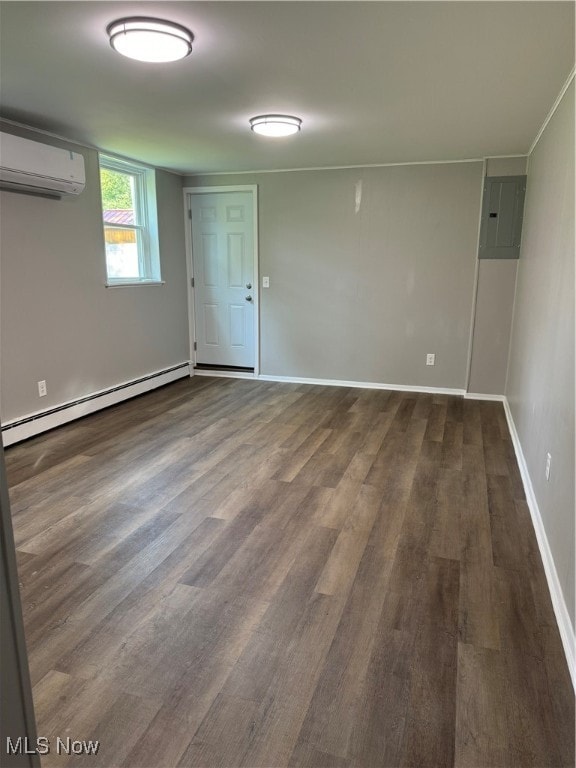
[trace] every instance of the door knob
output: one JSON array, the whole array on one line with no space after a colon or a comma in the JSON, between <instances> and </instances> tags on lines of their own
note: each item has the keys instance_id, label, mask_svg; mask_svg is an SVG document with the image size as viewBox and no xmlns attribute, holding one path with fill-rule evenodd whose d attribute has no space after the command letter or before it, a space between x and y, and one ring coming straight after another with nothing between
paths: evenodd
<instances>
[{"instance_id":1,"label":"door knob","mask_svg":"<svg viewBox=\"0 0 576 768\"><path fill-rule=\"evenodd\" d=\"M246 286L246 287L249 291L252 287L252 284L251 283L247 283Z\"/></svg>"},{"instance_id":2,"label":"door knob","mask_svg":"<svg viewBox=\"0 0 576 768\"><path fill-rule=\"evenodd\" d=\"M252 300L252 296L249 295L245 297L246 299L246 301L251 302Z\"/></svg>"}]
</instances>

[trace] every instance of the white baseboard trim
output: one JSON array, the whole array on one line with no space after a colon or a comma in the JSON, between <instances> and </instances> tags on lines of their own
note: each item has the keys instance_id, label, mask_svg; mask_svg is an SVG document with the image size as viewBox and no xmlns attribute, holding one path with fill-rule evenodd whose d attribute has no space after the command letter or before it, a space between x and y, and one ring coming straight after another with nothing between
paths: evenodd
<instances>
[{"instance_id":1,"label":"white baseboard trim","mask_svg":"<svg viewBox=\"0 0 576 768\"><path fill-rule=\"evenodd\" d=\"M268 381L284 383L309 384L315 385L370 389L400 391L433 394L441 394L461 396L465 394L465 390L461 389L391 384L372 382L321 379L270 375L264 374L260 374L257 378L264 381Z\"/></svg>"},{"instance_id":2,"label":"white baseboard trim","mask_svg":"<svg viewBox=\"0 0 576 768\"><path fill-rule=\"evenodd\" d=\"M190 364L186 362L165 370L154 372L140 379L119 384L112 388L95 392L76 400L63 403L48 410L33 413L19 419L7 423L2 426L2 441L5 447L9 446L81 417L131 398L184 377L191 376Z\"/></svg>"},{"instance_id":3,"label":"white baseboard trim","mask_svg":"<svg viewBox=\"0 0 576 768\"><path fill-rule=\"evenodd\" d=\"M576 637L572 625L549 544L523 451L507 398L504 398L504 408L517 459L536 536L545 571L554 611L574 689L576 690Z\"/></svg>"},{"instance_id":4,"label":"white baseboard trim","mask_svg":"<svg viewBox=\"0 0 576 768\"><path fill-rule=\"evenodd\" d=\"M504 395L493 394L473 393L466 392L464 395L464 399L476 400L493 401L503 402L507 401Z\"/></svg>"},{"instance_id":5,"label":"white baseboard trim","mask_svg":"<svg viewBox=\"0 0 576 768\"><path fill-rule=\"evenodd\" d=\"M206 369L200 370L194 369L194 375L216 377L250 379L282 383L307 384L313 385L343 387L397 391L403 391L420 393L443 394L460 396L465 395L465 390L459 389L419 386L356 381L326 379L258 374L230 371L211 371ZM492 397L479 395L482 400Z\"/></svg>"}]
</instances>

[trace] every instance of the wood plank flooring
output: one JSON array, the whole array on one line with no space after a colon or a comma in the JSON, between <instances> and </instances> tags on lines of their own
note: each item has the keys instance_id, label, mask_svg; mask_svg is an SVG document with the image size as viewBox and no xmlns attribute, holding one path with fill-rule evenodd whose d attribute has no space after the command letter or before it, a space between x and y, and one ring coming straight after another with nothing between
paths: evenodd
<instances>
[{"instance_id":1,"label":"wood plank flooring","mask_svg":"<svg viewBox=\"0 0 576 768\"><path fill-rule=\"evenodd\" d=\"M545 768L574 765L574 697L521 482L501 404L446 396L195 377L172 385L8 449L7 460L27 640L39 735L100 740L98 756L46 755L43 766L316 768L388 767Z\"/></svg>"}]
</instances>

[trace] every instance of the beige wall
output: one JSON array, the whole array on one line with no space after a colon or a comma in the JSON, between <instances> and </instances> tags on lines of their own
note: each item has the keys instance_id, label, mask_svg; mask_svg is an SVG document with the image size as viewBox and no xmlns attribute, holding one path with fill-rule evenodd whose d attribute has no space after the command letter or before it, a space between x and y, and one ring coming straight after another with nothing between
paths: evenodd
<instances>
[{"instance_id":1,"label":"beige wall","mask_svg":"<svg viewBox=\"0 0 576 768\"><path fill-rule=\"evenodd\" d=\"M70 149L82 152L85 158L87 178L85 191L79 197L54 200L4 191L0 193L1 215L0 254L0 340L1 344L0 399L2 421L6 422L185 361L189 358L188 341L185 251L181 177L157 171L158 220L163 286L105 288L105 264L99 188L97 152L70 145ZM66 147L66 143L20 130L25 137ZM48 396L39 399L36 383L43 378L47 382Z\"/></svg>"},{"instance_id":2,"label":"beige wall","mask_svg":"<svg viewBox=\"0 0 576 768\"><path fill-rule=\"evenodd\" d=\"M481 188L482 162L336 170L190 177L183 182L188 186L257 184L259 189L259 230L260 276L270 276L271 288L261 290L261 373L273 375L454 388L465 388ZM436 353L436 367L425 366L426 353ZM355 195L360 182L363 188L358 212Z\"/></svg>"},{"instance_id":3,"label":"beige wall","mask_svg":"<svg viewBox=\"0 0 576 768\"><path fill-rule=\"evenodd\" d=\"M574 82L572 82L529 159L526 203L511 342L509 372L506 392L528 467L546 533L571 620L574 625L575 491L574 413L575 391L574 364L574 279L575 242L574 237ZM552 453L551 481L545 479L546 453Z\"/></svg>"}]
</instances>

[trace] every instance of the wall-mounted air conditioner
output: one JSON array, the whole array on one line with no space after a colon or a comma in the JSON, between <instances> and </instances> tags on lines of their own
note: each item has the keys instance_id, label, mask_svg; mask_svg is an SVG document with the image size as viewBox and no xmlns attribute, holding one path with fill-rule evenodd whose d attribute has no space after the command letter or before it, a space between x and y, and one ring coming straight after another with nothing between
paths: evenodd
<instances>
[{"instance_id":1,"label":"wall-mounted air conditioner","mask_svg":"<svg viewBox=\"0 0 576 768\"><path fill-rule=\"evenodd\" d=\"M5 189L33 194L60 197L64 195L79 195L85 187L85 172L83 156L77 153L0 132L0 189Z\"/></svg>"}]
</instances>

